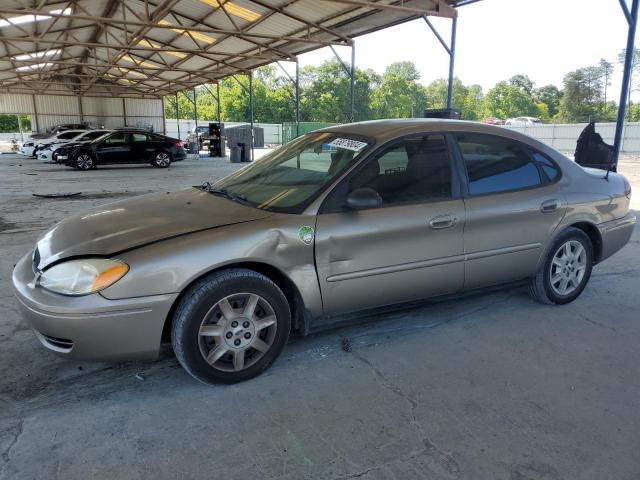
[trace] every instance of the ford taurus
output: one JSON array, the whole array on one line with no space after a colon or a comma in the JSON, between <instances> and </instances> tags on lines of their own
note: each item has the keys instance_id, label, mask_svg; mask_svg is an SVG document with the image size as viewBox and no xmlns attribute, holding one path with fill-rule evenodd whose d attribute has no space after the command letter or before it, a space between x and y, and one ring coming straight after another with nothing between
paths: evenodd
<instances>
[{"instance_id":1,"label":"ford taurus","mask_svg":"<svg viewBox=\"0 0 640 480\"><path fill-rule=\"evenodd\" d=\"M257 376L278 357L292 332L303 334L361 311L525 281L534 300L547 304L565 304L576 299L587 285L593 267L623 247L630 238L636 219L629 211L631 188L626 179L617 173L584 169L553 149L529 137L497 127L460 121L399 120L358 123L325 129L301 137L222 180L170 193L156 193L113 203L67 218L42 235L34 248L14 268L13 285L23 317L46 348L72 359L115 360L156 357L162 341L171 341L175 355L186 371L201 381L231 383Z\"/></svg>"}]
</instances>

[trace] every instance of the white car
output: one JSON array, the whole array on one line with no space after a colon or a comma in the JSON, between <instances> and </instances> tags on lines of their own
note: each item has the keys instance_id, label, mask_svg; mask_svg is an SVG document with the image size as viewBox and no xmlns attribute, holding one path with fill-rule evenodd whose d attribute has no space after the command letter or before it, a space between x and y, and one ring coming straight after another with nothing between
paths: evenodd
<instances>
[{"instance_id":1,"label":"white car","mask_svg":"<svg viewBox=\"0 0 640 480\"><path fill-rule=\"evenodd\" d=\"M518 117L509 119L505 120L505 125L518 126L528 126L541 125L543 122L539 118L531 117Z\"/></svg>"},{"instance_id":2,"label":"white car","mask_svg":"<svg viewBox=\"0 0 640 480\"><path fill-rule=\"evenodd\" d=\"M21 146L20 153L27 156L37 157L37 151L43 144L51 144L59 140L66 141L74 138L83 133L87 133L87 130L68 130L49 137L40 139L29 139Z\"/></svg>"},{"instance_id":3,"label":"white car","mask_svg":"<svg viewBox=\"0 0 640 480\"><path fill-rule=\"evenodd\" d=\"M45 161L55 161L55 153L58 148L68 145L71 143L76 143L80 144L90 142L108 134L112 132L112 130L89 130L81 133L70 139L64 140L58 140L49 144L47 143L42 144L42 148L38 150L38 154L37 155L38 159Z\"/></svg>"}]
</instances>

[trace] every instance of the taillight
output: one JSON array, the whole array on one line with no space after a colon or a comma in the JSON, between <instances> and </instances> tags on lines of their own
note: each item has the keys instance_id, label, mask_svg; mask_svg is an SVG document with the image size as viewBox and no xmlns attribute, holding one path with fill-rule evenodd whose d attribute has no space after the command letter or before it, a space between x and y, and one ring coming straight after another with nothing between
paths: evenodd
<instances>
[{"instance_id":1,"label":"taillight","mask_svg":"<svg viewBox=\"0 0 640 480\"><path fill-rule=\"evenodd\" d=\"M625 192L625 196L629 199L631 198L632 190L631 185L627 178L623 177L624 183Z\"/></svg>"},{"instance_id":2,"label":"taillight","mask_svg":"<svg viewBox=\"0 0 640 480\"><path fill-rule=\"evenodd\" d=\"M183 142L179 140L175 142L175 145L180 148L183 148L184 146Z\"/></svg>"}]
</instances>

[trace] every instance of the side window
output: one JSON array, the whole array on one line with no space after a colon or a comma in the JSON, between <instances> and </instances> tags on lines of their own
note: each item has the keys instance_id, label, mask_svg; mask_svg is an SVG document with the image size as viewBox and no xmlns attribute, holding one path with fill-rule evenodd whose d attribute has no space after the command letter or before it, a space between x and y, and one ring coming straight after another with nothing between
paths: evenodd
<instances>
[{"instance_id":1,"label":"side window","mask_svg":"<svg viewBox=\"0 0 640 480\"><path fill-rule=\"evenodd\" d=\"M359 188L372 188L383 198L383 207L409 203L416 203L438 199L451 198L451 168L446 141L444 135L422 135L393 142L390 146L382 148L380 152L370 159L366 163L357 173L347 180L347 188L338 187L336 195L329 199L329 211L337 211L343 205L348 193Z\"/></svg>"},{"instance_id":2,"label":"side window","mask_svg":"<svg viewBox=\"0 0 640 480\"><path fill-rule=\"evenodd\" d=\"M118 143L122 143L126 142L126 133L122 132L118 132L120 133L115 133L104 140L104 143L111 144Z\"/></svg>"},{"instance_id":3,"label":"side window","mask_svg":"<svg viewBox=\"0 0 640 480\"><path fill-rule=\"evenodd\" d=\"M543 154L535 151L531 153L533 158L542 169L550 182L557 180L560 175L560 169L556 164Z\"/></svg>"},{"instance_id":4,"label":"side window","mask_svg":"<svg viewBox=\"0 0 640 480\"><path fill-rule=\"evenodd\" d=\"M137 133L133 133L132 136L132 142L146 142L148 139L146 135L144 134Z\"/></svg>"},{"instance_id":5,"label":"side window","mask_svg":"<svg viewBox=\"0 0 640 480\"><path fill-rule=\"evenodd\" d=\"M59 134L58 137L60 139L70 139L76 137L78 134L78 132L64 132L66 133Z\"/></svg>"},{"instance_id":6,"label":"side window","mask_svg":"<svg viewBox=\"0 0 640 480\"><path fill-rule=\"evenodd\" d=\"M520 144L511 140L495 136L475 134L458 134L456 138L468 173L470 194L475 195L497 193L533 187L541 184L542 182L538 168Z\"/></svg>"}]
</instances>

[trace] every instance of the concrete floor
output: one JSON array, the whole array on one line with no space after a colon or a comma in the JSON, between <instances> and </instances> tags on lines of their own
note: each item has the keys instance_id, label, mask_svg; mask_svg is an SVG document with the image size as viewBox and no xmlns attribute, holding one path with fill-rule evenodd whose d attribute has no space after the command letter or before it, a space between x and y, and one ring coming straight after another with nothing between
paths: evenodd
<instances>
[{"instance_id":1,"label":"concrete floor","mask_svg":"<svg viewBox=\"0 0 640 480\"><path fill-rule=\"evenodd\" d=\"M581 299L565 307L542 306L529 299L522 289L512 289L379 317L372 322L292 340L277 363L261 377L239 385L207 387L193 380L179 367L169 348L158 361L112 365L66 361L45 350L20 322L10 288L10 273L15 260L31 249L38 234L68 214L114 199L156 190L170 190L217 178L237 167L220 160L184 161L164 171L142 166L81 172L16 156L2 154L0 161L0 479L210 479L228 478L552 480L563 479L640 479L640 392L639 237L637 231L628 247L597 268ZM621 168L631 179L640 198L640 161L630 158ZM83 194L73 199L50 200L33 197L32 193L78 192ZM349 353L341 347L346 339L353 345Z\"/></svg>"}]
</instances>

